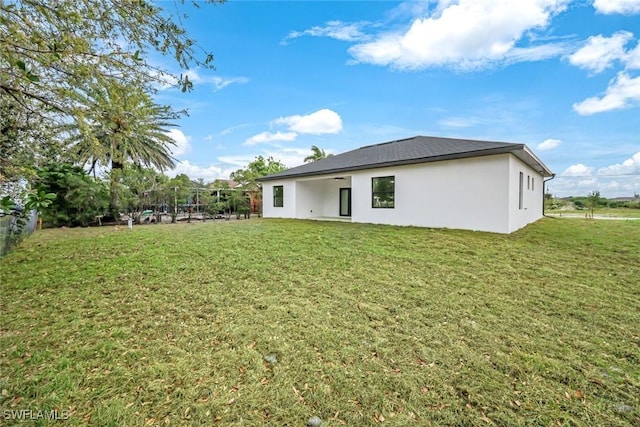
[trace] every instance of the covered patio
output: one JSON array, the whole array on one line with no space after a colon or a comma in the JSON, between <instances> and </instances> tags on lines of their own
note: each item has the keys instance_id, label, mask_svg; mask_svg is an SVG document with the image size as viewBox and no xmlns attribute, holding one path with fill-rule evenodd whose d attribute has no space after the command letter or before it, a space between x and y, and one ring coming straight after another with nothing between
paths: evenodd
<instances>
[{"instance_id":1,"label":"covered patio","mask_svg":"<svg viewBox=\"0 0 640 427\"><path fill-rule=\"evenodd\" d=\"M351 221L351 176L329 176L331 177L313 178L304 178L296 180L295 187L296 200L295 217L300 218L334 221Z\"/></svg>"}]
</instances>

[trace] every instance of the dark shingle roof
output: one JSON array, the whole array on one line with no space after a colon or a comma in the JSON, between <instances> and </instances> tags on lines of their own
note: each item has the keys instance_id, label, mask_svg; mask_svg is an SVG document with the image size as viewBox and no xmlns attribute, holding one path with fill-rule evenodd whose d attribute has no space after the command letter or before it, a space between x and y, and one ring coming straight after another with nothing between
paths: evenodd
<instances>
[{"instance_id":1,"label":"dark shingle roof","mask_svg":"<svg viewBox=\"0 0 640 427\"><path fill-rule=\"evenodd\" d=\"M296 167L261 178L262 181L266 181L287 178L331 174L358 170L410 164L474 157L504 153L512 153L539 172L544 176L551 176L552 172L523 144L500 142L434 137L417 136L411 138L398 140L367 146Z\"/></svg>"}]
</instances>

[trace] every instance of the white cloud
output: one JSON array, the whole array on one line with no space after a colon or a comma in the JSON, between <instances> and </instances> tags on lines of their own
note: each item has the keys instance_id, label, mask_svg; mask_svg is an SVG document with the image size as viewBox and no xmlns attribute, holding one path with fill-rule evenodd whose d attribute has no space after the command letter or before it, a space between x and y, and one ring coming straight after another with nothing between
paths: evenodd
<instances>
[{"instance_id":1,"label":"white cloud","mask_svg":"<svg viewBox=\"0 0 640 427\"><path fill-rule=\"evenodd\" d=\"M297 166L304 163L304 158L309 155L309 149L291 147L283 148L271 147L250 155L238 156L224 156L218 157L218 160L224 164L230 165L229 170L234 171L238 169L246 167L250 162L254 161L257 156L262 156L265 158L272 157L276 160L281 162L288 168Z\"/></svg>"},{"instance_id":2,"label":"white cloud","mask_svg":"<svg viewBox=\"0 0 640 427\"><path fill-rule=\"evenodd\" d=\"M599 187L599 183L597 178L576 178L559 176L546 184L546 190L555 197L579 196L588 194Z\"/></svg>"},{"instance_id":3,"label":"white cloud","mask_svg":"<svg viewBox=\"0 0 640 427\"><path fill-rule=\"evenodd\" d=\"M255 145L261 143L267 143L277 141L294 141L297 136L297 132L281 132L279 131L274 133L265 131L251 137L246 140L243 145Z\"/></svg>"},{"instance_id":4,"label":"white cloud","mask_svg":"<svg viewBox=\"0 0 640 427\"><path fill-rule=\"evenodd\" d=\"M573 108L579 115L590 115L602 112L624 108L628 107L640 100L640 77L631 78L626 72L620 72L615 79L610 82L605 94L601 97L590 97L579 103L573 104Z\"/></svg>"},{"instance_id":5,"label":"white cloud","mask_svg":"<svg viewBox=\"0 0 640 427\"><path fill-rule=\"evenodd\" d=\"M220 133L220 135L227 135L232 133L238 130L250 127L254 125L256 125L252 123L243 123L241 124L225 128Z\"/></svg>"},{"instance_id":6,"label":"white cloud","mask_svg":"<svg viewBox=\"0 0 640 427\"><path fill-rule=\"evenodd\" d=\"M481 122L478 118L472 117L448 117L450 118L443 119L438 122L441 126L449 128L466 128L471 127Z\"/></svg>"},{"instance_id":7,"label":"white cloud","mask_svg":"<svg viewBox=\"0 0 640 427\"><path fill-rule=\"evenodd\" d=\"M547 28L553 15L560 13L566 8L567 0L520 0L516 2L509 0L448 0L439 2L439 6L428 16L414 19L409 29L402 32L391 32L381 35L373 41L352 46L349 51L356 61L403 69L418 69L441 66L467 70L482 68L505 61L510 62L528 60L535 60L562 52L561 45L556 45L552 48L536 46L525 48L515 46L518 42L529 36L530 32Z\"/></svg>"},{"instance_id":8,"label":"white cloud","mask_svg":"<svg viewBox=\"0 0 640 427\"><path fill-rule=\"evenodd\" d=\"M175 74L165 72L158 70L154 73L154 77L157 82L157 90L164 90L177 87L179 80ZM196 70L187 70L180 75L187 78L193 83L198 83L202 81L201 77L199 75Z\"/></svg>"},{"instance_id":9,"label":"white cloud","mask_svg":"<svg viewBox=\"0 0 640 427\"><path fill-rule=\"evenodd\" d=\"M151 74L153 74L152 78L154 79L155 83L154 85L156 89L161 91L167 89L176 87L178 83L178 79L174 75L160 71L155 72Z\"/></svg>"},{"instance_id":10,"label":"white cloud","mask_svg":"<svg viewBox=\"0 0 640 427\"><path fill-rule=\"evenodd\" d=\"M573 65L598 73L599 73L610 67L617 60L625 60L627 56L625 49L625 45L633 38L633 34L626 31L620 31L609 37L605 37L600 35L589 37L585 45L569 56L569 62Z\"/></svg>"},{"instance_id":11,"label":"white cloud","mask_svg":"<svg viewBox=\"0 0 640 427\"><path fill-rule=\"evenodd\" d=\"M297 148L283 148L285 149L272 150L265 152L264 157L269 157L270 156L277 160L281 162L288 168L298 166L304 163L304 158L309 155L309 149Z\"/></svg>"},{"instance_id":12,"label":"white cloud","mask_svg":"<svg viewBox=\"0 0 640 427\"><path fill-rule=\"evenodd\" d=\"M342 121L340 115L329 109L323 109L304 116L298 115L287 116L276 119L273 123L277 125L286 125L290 131L296 132L302 134L313 134L315 135L339 133L342 129Z\"/></svg>"},{"instance_id":13,"label":"white cloud","mask_svg":"<svg viewBox=\"0 0 640 427\"><path fill-rule=\"evenodd\" d=\"M229 78L219 77L216 76L209 79L210 83L214 84L215 91L221 90L231 84L243 84L248 83L249 79L245 77L233 77Z\"/></svg>"},{"instance_id":14,"label":"white cloud","mask_svg":"<svg viewBox=\"0 0 640 427\"><path fill-rule=\"evenodd\" d=\"M555 44L550 44L525 47L515 47L505 56L504 61L507 64L511 64L521 62L531 62L540 61L565 54L570 45L566 43L559 43Z\"/></svg>"},{"instance_id":15,"label":"white cloud","mask_svg":"<svg viewBox=\"0 0 640 427\"><path fill-rule=\"evenodd\" d=\"M541 143L537 145L537 149L541 151L545 151L552 150L556 148L560 145L562 141L558 139L547 139Z\"/></svg>"},{"instance_id":16,"label":"white cloud","mask_svg":"<svg viewBox=\"0 0 640 427\"><path fill-rule=\"evenodd\" d=\"M626 49L626 45L634 39L634 35L626 31L620 31L608 38L601 35L590 37L584 46L568 57L570 63L581 68L590 70L594 73L599 73L612 66L617 62L626 70L618 72L617 76L611 81L604 95L591 97L573 105L573 109L581 115L590 115L602 112L629 107L640 101L640 76L633 77L627 72L629 70L640 69L640 41L634 48Z\"/></svg>"},{"instance_id":17,"label":"white cloud","mask_svg":"<svg viewBox=\"0 0 640 427\"><path fill-rule=\"evenodd\" d=\"M190 179L195 180L201 178L206 182L211 182L217 179L228 179L231 172L235 171L238 168L228 167L224 167L220 165L200 166L190 163L187 159L177 164L175 168L166 172L167 176L172 177L181 174L186 174Z\"/></svg>"},{"instance_id":18,"label":"white cloud","mask_svg":"<svg viewBox=\"0 0 640 427\"><path fill-rule=\"evenodd\" d=\"M616 164L604 167L599 169L598 172L599 175L640 175L640 152L636 152L631 158L627 159L620 164Z\"/></svg>"},{"instance_id":19,"label":"white cloud","mask_svg":"<svg viewBox=\"0 0 640 427\"><path fill-rule=\"evenodd\" d=\"M211 134L209 134L203 138L203 140L209 142L213 140L213 135Z\"/></svg>"},{"instance_id":20,"label":"white cloud","mask_svg":"<svg viewBox=\"0 0 640 427\"><path fill-rule=\"evenodd\" d=\"M636 0L594 0L593 5L597 12L604 14L635 14L640 13L640 1Z\"/></svg>"},{"instance_id":21,"label":"white cloud","mask_svg":"<svg viewBox=\"0 0 640 427\"><path fill-rule=\"evenodd\" d=\"M617 177L615 178L604 176L600 176L588 178L578 178L558 176L547 184L548 191L556 197L579 196L585 196L595 190L600 191L601 195L608 198L619 197L633 197L634 194L640 194L640 176Z\"/></svg>"},{"instance_id":22,"label":"white cloud","mask_svg":"<svg viewBox=\"0 0 640 427\"><path fill-rule=\"evenodd\" d=\"M627 69L640 69L640 41L639 41L634 49L628 51L626 56L624 59Z\"/></svg>"},{"instance_id":23,"label":"white cloud","mask_svg":"<svg viewBox=\"0 0 640 427\"><path fill-rule=\"evenodd\" d=\"M437 2L435 1L431 2L429 1L404 1L400 3L386 14L389 20L405 20L408 18L414 18L420 16L426 16L431 8L433 8L432 4ZM446 6L450 1L441 0L438 5L438 8Z\"/></svg>"},{"instance_id":24,"label":"white cloud","mask_svg":"<svg viewBox=\"0 0 640 427\"><path fill-rule=\"evenodd\" d=\"M169 130L166 134L175 142L174 146L169 147L171 152L174 157L178 157L185 154L189 153L191 150L191 144L190 146L191 137L186 135L179 129L174 128Z\"/></svg>"},{"instance_id":25,"label":"white cloud","mask_svg":"<svg viewBox=\"0 0 640 427\"><path fill-rule=\"evenodd\" d=\"M347 23L337 20L328 22L323 26L316 26L304 31L293 31L285 38L281 44L286 44L287 40L306 36L323 37L327 37L343 41L347 41L351 42L358 41L368 38L366 34L362 32L362 28L368 25L366 22Z\"/></svg>"},{"instance_id":26,"label":"white cloud","mask_svg":"<svg viewBox=\"0 0 640 427\"><path fill-rule=\"evenodd\" d=\"M196 83L198 83L202 81L202 79L196 69L188 69L190 70L186 70L183 74L184 77L188 78L191 82Z\"/></svg>"},{"instance_id":27,"label":"white cloud","mask_svg":"<svg viewBox=\"0 0 640 427\"><path fill-rule=\"evenodd\" d=\"M593 171L592 167L585 166L584 164L579 163L570 166L563 171L560 175L563 176L570 176L574 177L587 176L591 176Z\"/></svg>"},{"instance_id":28,"label":"white cloud","mask_svg":"<svg viewBox=\"0 0 640 427\"><path fill-rule=\"evenodd\" d=\"M224 156L218 157L218 160L223 163L229 165L234 166L233 171L246 166L255 159L255 156L246 155L248 156Z\"/></svg>"},{"instance_id":29,"label":"white cloud","mask_svg":"<svg viewBox=\"0 0 640 427\"><path fill-rule=\"evenodd\" d=\"M593 167L589 167L579 163L568 167L565 171L548 184L551 193L558 197L585 195L597 189L605 197L630 197L640 192L640 151L628 158L621 163L598 168L596 175Z\"/></svg>"},{"instance_id":30,"label":"white cloud","mask_svg":"<svg viewBox=\"0 0 640 427\"><path fill-rule=\"evenodd\" d=\"M223 89L231 84L244 84L249 82L249 78L240 76L238 77L223 77L217 76L201 75L198 69L190 69L181 74L196 85L212 85L216 92ZM157 79L159 80L158 89L163 90L175 87L178 83L178 80L173 75L165 74L163 75L158 72Z\"/></svg>"}]
</instances>

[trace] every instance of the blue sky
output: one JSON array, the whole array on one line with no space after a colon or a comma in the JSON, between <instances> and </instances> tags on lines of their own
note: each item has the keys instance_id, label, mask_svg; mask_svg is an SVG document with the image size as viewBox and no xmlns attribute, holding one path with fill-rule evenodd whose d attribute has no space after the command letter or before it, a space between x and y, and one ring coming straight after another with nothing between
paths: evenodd
<instances>
[{"instance_id":1,"label":"blue sky","mask_svg":"<svg viewBox=\"0 0 640 427\"><path fill-rule=\"evenodd\" d=\"M174 152L180 163L168 174L185 173L192 178L224 178L259 155L272 156L291 167L301 164L313 144L335 154L370 144L421 135L493 140L527 144L558 175L549 185L554 196L582 195L596 189L607 197L630 196L640 191L640 0L454 0L398 2L388 1L230 1L225 4L180 7L190 16L182 21L192 37L215 55L215 70L195 69L186 71L196 85L193 92L184 94L174 87L160 87L156 100L190 112L171 133L178 144ZM174 2L166 2L167 11L175 14Z\"/></svg>"}]
</instances>

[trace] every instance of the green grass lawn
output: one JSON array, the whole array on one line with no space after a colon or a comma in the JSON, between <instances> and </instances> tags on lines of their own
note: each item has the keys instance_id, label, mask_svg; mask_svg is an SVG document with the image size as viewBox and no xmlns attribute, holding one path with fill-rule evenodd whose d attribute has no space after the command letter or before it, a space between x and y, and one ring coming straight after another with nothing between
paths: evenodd
<instances>
[{"instance_id":1,"label":"green grass lawn","mask_svg":"<svg viewBox=\"0 0 640 427\"><path fill-rule=\"evenodd\" d=\"M511 235L326 222L251 219L243 221L116 228L62 229L39 231L0 261L2 322L0 326L0 406L6 419L9 410L56 410L69 417L65 425L127 426L144 425L244 425L305 426L309 417L320 416L324 426L356 425L538 425L615 426L640 425L640 221L592 221L545 219Z\"/></svg>"}]
</instances>

